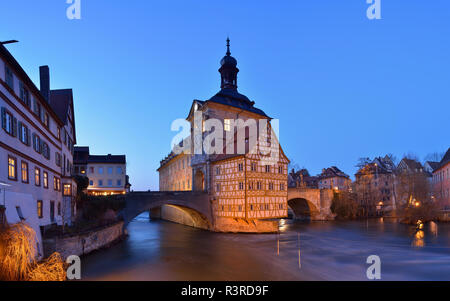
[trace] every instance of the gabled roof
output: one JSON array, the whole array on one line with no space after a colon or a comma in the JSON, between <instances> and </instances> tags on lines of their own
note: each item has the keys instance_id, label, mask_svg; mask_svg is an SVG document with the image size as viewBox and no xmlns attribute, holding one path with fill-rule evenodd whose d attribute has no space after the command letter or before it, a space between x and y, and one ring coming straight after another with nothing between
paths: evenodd
<instances>
[{"instance_id":1,"label":"gabled roof","mask_svg":"<svg viewBox=\"0 0 450 301\"><path fill-rule=\"evenodd\" d=\"M241 94L236 90L230 89L223 89L220 91L206 102L213 102L234 107L254 113L269 118L261 109L254 107L254 102L249 100L245 95Z\"/></svg>"},{"instance_id":2,"label":"gabled roof","mask_svg":"<svg viewBox=\"0 0 450 301\"><path fill-rule=\"evenodd\" d=\"M440 162L428 161L425 163L427 164L432 168L430 169L435 170L440 166Z\"/></svg>"},{"instance_id":3,"label":"gabled roof","mask_svg":"<svg viewBox=\"0 0 450 301\"><path fill-rule=\"evenodd\" d=\"M435 170L439 169L444 166L448 164L449 162L450 164L450 148L449 148L440 162L439 165Z\"/></svg>"},{"instance_id":4,"label":"gabled roof","mask_svg":"<svg viewBox=\"0 0 450 301\"><path fill-rule=\"evenodd\" d=\"M10 52L0 43L0 55L5 61L7 65L13 69L15 73L20 79L24 83L34 96L38 98L42 104L46 109L53 117L58 124L65 124L59 117L50 105L45 99L42 95L40 91L24 70Z\"/></svg>"},{"instance_id":5,"label":"gabled roof","mask_svg":"<svg viewBox=\"0 0 450 301\"><path fill-rule=\"evenodd\" d=\"M64 123L64 124L68 124L69 112L70 110L70 118L73 123L73 127L75 130L75 123L73 103L73 93L72 89L60 89L56 90L50 90L50 98L49 103L53 110ZM74 131L74 144L76 144L76 131Z\"/></svg>"},{"instance_id":6,"label":"gabled roof","mask_svg":"<svg viewBox=\"0 0 450 301\"><path fill-rule=\"evenodd\" d=\"M324 169L320 175L318 177L322 179L326 178L339 177L349 178L349 176L343 172L338 168L336 166L332 166L332 167Z\"/></svg>"},{"instance_id":7,"label":"gabled roof","mask_svg":"<svg viewBox=\"0 0 450 301\"><path fill-rule=\"evenodd\" d=\"M423 167L421 163L415 160L406 158L403 158L399 164L399 167L401 167L403 163L409 170L414 171L419 171L424 168Z\"/></svg>"},{"instance_id":8,"label":"gabled roof","mask_svg":"<svg viewBox=\"0 0 450 301\"><path fill-rule=\"evenodd\" d=\"M76 164L86 164L88 163L89 155L89 147L85 147L75 146L74 148L73 163Z\"/></svg>"}]
</instances>

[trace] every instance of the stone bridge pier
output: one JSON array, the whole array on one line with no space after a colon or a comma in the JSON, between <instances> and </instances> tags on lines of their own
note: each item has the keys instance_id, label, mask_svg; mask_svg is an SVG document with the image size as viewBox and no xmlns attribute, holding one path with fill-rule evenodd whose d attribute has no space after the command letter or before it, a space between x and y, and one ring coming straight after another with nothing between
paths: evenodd
<instances>
[{"instance_id":1,"label":"stone bridge pier","mask_svg":"<svg viewBox=\"0 0 450 301\"><path fill-rule=\"evenodd\" d=\"M296 188L288 188L288 207L292 210L295 219L309 219L313 221L317 221L334 220L335 215L331 211L330 209L333 197L333 190L329 189Z\"/></svg>"}]
</instances>

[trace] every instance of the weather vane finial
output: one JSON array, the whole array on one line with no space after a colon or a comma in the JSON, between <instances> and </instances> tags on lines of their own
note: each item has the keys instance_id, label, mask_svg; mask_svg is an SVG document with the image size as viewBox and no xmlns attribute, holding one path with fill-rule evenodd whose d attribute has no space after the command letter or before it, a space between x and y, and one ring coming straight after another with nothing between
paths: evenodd
<instances>
[{"instance_id":1,"label":"weather vane finial","mask_svg":"<svg viewBox=\"0 0 450 301\"><path fill-rule=\"evenodd\" d=\"M226 55L229 56L231 55L230 48L230 40L228 36L227 38L227 51Z\"/></svg>"}]
</instances>

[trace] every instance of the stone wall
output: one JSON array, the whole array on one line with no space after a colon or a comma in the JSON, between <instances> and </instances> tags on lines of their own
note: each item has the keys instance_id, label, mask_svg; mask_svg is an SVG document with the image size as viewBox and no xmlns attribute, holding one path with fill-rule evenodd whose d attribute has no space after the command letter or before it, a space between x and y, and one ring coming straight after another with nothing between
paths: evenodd
<instances>
[{"instance_id":1,"label":"stone wall","mask_svg":"<svg viewBox=\"0 0 450 301\"><path fill-rule=\"evenodd\" d=\"M278 231L278 227L279 223L278 220L248 220L231 218L227 218L217 217L215 221L214 231L219 232L244 233L274 233Z\"/></svg>"},{"instance_id":2,"label":"stone wall","mask_svg":"<svg viewBox=\"0 0 450 301\"><path fill-rule=\"evenodd\" d=\"M93 231L72 236L64 237L59 237L48 239L44 239L44 257L48 257L55 252L59 252L64 259L71 255L75 255L80 256L105 247L122 238L124 234L123 228L124 222L118 222L116 224Z\"/></svg>"}]
</instances>

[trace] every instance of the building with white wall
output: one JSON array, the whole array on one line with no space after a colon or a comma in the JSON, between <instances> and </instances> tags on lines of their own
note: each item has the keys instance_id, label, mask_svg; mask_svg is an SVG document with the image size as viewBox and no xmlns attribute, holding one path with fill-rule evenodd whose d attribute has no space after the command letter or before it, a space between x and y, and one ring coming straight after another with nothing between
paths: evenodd
<instances>
[{"instance_id":1,"label":"building with white wall","mask_svg":"<svg viewBox=\"0 0 450 301\"><path fill-rule=\"evenodd\" d=\"M90 155L89 147L75 147L74 170L75 174L88 177L89 181L89 185L87 189L87 193L93 195L107 195L124 194L129 192L130 185L126 171L126 155Z\"/></svg>"},{"instance_id":2,"label":"building with white wall","mask_svg":"<svg viewBox=\"0 0 450 301\"><path fill-rule=\"evenodd\" d=\"M40 67L40 89L38 89L17 61L4 46L0 43L0 100L1 118L0 141L0 204L4 209L7 223L11 224L22 221L28 223L36 231L38 243L38 253L42 255L41 231L52 224L70 224L75 214L75 200L76 184L72 178L73 146L76 142L72 90L50 90L50 79L49 68L45 66Z\"/></svg>"}]
</instances>

